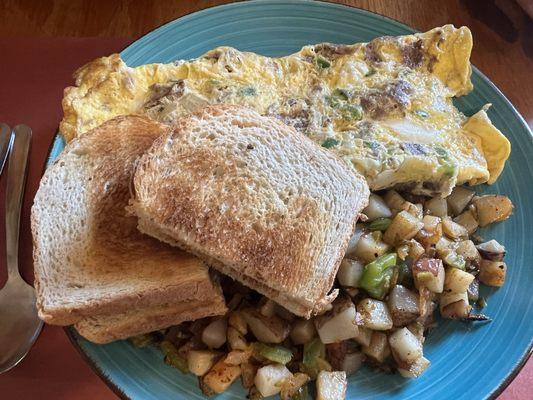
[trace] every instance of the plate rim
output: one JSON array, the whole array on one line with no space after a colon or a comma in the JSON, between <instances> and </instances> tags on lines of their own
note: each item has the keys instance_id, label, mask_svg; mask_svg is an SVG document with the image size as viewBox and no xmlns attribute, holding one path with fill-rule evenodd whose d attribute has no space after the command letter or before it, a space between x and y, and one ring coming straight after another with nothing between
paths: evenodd
<instances>
[{"instance_id":1,"label":"plate rim","mask_svg":"<svg viewBox=\"0 0 533 400\"><path fill-rule=\"evenodd\" d=\"M325 6L341 9L355 9L362 13L376 16L410 30L416 32L420 31L394 18L359 7L346 4L334 3L324 0L284 0L238 0L230 3L208 7L181 16L156 27L148 31L135 39L131 43L121 50L120 54L130 49L135 43L144 38L166 28L177 21L186 21L190 18L222 8L238 8L247 3L277 4L306 4L319 3ZM71 325L62 327L70 342L84 361L99 378L122 400L134 400L124 392L119 384L115 383L112 379L82 347L79 342L79 338ZM533 354L533 337L529 344L516 364L488 395L487 399L494 400L505 390L521 371ZM533 139L533 130L522 115L501 89L477 67L471 62L472 69L489 87L495 91L518 119L521 125L529 135ZM43 172L50 163L53 148L61 135L59 129L48 150L48 157Z\"/></svg>"}]
</instances>

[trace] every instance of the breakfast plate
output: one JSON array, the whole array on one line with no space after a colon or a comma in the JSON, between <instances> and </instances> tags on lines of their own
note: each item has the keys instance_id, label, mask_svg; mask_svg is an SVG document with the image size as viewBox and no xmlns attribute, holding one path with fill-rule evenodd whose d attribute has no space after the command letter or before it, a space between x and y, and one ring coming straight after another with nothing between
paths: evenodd
<instances>
[{"instance_id":1,"label":"breakfast plate","mask_svg":"<svg viewBox=\"0 0 533 400\"><path fill-rule=\"evenodd\" d=\"M493 104L488 113L492 121L510 139L513 149L507 167L495 185L477 187L480 193L499 193L508 195L516 206L513 216L508 222L496 225L480 233L506 244L509 269L506 285L498 290L486 288L481 292L489 301L484 313L491 317L492 322L476 324L446 320L439 321L439 328L430 333L425 344L425 353L431 361L431 367L418 379L410 380L394 375L377 372L366 367L350 377L347 399L398 398L495 398L512 379L526 361L531 351L533 332L533 301L528 292L533 284L533 271L528 267L533 261L533 249L526 244L533 233L533 211L530 203L533 193L530 183L533 172L533 163L528 156L533 154L533 137L526 124L506 98L482 73L474 69L472 76L474 90L468 95L457 99L454 104L468 116L488 102ZM327 3L304 1L255 1L216 7L192 14L160 27L132 44L121 53L122 58L130 67L155 62L167 63L177 59L188 59L196 57L215 47L224 45L269 56L279 56L293 53L306 44L323 42L340 43L366 42L378 36L410 34L413 30L393 20L362 10ZM161 362L160 351L152 347L138 349L125 340L104 345L92 344L69 330L71 340L97 372L120 397L133 399L202 398L195 376L185 375ZM218 399L246 398L245 391L236 383ZM49 158L55 159L63 148L63 140L58 135Z\"/></svg>"}]
</instances>

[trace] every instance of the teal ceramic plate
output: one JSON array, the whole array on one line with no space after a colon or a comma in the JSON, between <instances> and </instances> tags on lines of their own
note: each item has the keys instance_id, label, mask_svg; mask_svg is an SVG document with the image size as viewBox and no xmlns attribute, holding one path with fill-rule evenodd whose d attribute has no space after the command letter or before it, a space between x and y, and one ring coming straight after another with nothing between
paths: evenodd
<instances>
[{"instance_id":1,"label":"teal ceramic plate","mask_svg":"<svg viewBox=\"0 0 533 400\"><path fill-rule=\"evenodd\" d=\"M502 193L509 196L517 207L511 219L490 229L485 236L495 238L507 246L508 278L504 287L498 290L487 289L488 305L484 312L493 318L492 323L474 324L446 321L430 334L424 347L426 356L431 362L431 367L416 381L363 369L351 378L347 399L478 399L496 396L509 382L526 360L531 348L533 333L533 248L531 242L533 235L533 138L524 121L505 97L484 75L475 69L472 78L475 89L472 93L457 100L457 105L467 116L488 102L494 104L488 113L495 125L505 133L512 143L512 155L501 178L492 187L479 187L480 192ZM361 10L333 4L304 1L259 1L234 4L208 9L179 19L157 29L134 43L120 54L130 66L153 62L165 62L196 57L217 46L226 45L271 56L282 56L296 51L304 45L322 42L351 43L370 40L376 36L409 34L413 30L393 20ZM89 343L70 332L72 340L96 370L117 393L126 398L139 399L202 399L195 377L181 375L178 371L163 364L160 353L155 348L137 349L125 341L102 346ZM237 382L218 399L243 399L246 395ZM52 156L56 156L62 148L62 142L57 140Z\"/></svg>"}]
</instances>

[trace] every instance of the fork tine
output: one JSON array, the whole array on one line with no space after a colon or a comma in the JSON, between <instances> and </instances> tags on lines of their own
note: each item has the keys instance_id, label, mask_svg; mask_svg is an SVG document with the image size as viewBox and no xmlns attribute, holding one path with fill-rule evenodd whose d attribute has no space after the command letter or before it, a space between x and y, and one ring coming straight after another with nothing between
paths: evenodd
<instances>
[{"instance_id":1,"label":"fork tine","mask_svg":"<svg viewBox=\"0 0 533 400\"><path fill-rule=\"evenodd\" d=\"M13 141L13 136L12 131L10 127L4 123L0 123L0 176L4 166Z\"/></svg>"}]
</instances>

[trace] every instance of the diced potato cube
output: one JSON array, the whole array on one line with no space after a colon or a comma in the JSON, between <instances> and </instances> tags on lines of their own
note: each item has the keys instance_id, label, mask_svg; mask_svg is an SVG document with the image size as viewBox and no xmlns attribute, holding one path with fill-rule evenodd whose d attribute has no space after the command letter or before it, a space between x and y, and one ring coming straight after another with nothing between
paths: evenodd
<instances>
[{"instance_id":1,"label":"diced potato cube","mask_svg":"<svg viewBox=\"0 0 533 400\"><path fill-rule=\"evenodd\" d=\"M410 202L406 201L402 206L402 210L405 210L416 218L420 220L423 218L423 208L422 204L414 204Z\"/></svg>"},{"instance_id":2,"label":"diced potato cube","mask_svg":"<svg viewBox=\"0 0 533 400\"><path fill-rule=\"evenodd\" d=\"M288 337L291 328L287 322L276 315L270 317L266 317L256 310L251 308L241 311L243 316L254 336L260 341L266 343L280 343Z\"/></svg>"},{"instance_id":3,"label":"diced potato cube","mask_svg":"<svg viewBox=\"0 0 533 400\"><path fill-rule=\"evenodd\" d=\"M386 243L393 245L401 244L405 240L412 239L422 228L424 223L406 211L401 211L395 216L387 230L385 232L383 238Z\"/></svg>"},{"instance_id":4,"label":"diced potato cube","mask_svg":"<svg viewBox=\"0 0 533 400\"><path fill-rule=\"evenodd\" d=\"M353 338L354 340L362 346L367 346L370 344L372 336L372 330L364 327L363 326L359 326L358 328L358 332L357 336Z\"/></svg>"},{"instance_id":5,"label":"diced potato cube","mask_svg":"<svg viewBox=\"0 0 533 400\"><path fill-rule=\"evenodd\" d=\"M467 292L458 293L456 292L444 292L440 297L439 301L439 305L441 310L448 305L459 301L465 301L467 305L468 303L468 299Z\"/></svg>"},{"instance_id":6,"label":"diced potato cube","mask_svg":"<svg viewBox=\"0 0 533 400\"><path fill-rule=\"evenodd\" d=\"M227 318L219 318L212 321L203 331L201 336L202 340L208 347L213 348L218 348L222 346L226 342L227 336Z\"/></svg>"},{"instance_id":7,"label":"diced potato cube","mask_svg":"<svg viewBox=\"0 0 533 400\"><path fill-rule=\"evenodd\" d=\"M440 304L439 302L441 316L444 318L458 319L463 318L467 318L472 308L469 304L467 292L459 293L449 292L449 293L445 291L440 298Z\"/></svg>"},{"instance_id":8,"label":"diced potato cube","mask_svg":"<svg viewBox=\"0 0 533 400\"><path fill-rule=\"evenodd\" d=\"M442 228L445 235L453 239L464 238L468 238L468 232L466 228L453 221L451 218L447 217L442 220Z\"/></svg>"},{"instance_id":9,"label":"diced potato cube","mask_svg":"<svg viewBox=\"0 0 533 400\"><path fill-rule=\"evenodd\" d=\"M418 294L400 285L396 285L391 291L389 295L388 302L389 310L391 314L394 326L403 326L410 323L420 316L420 312L418 304Z\"/></svg>"},{"instance_id":10,"label":"diced potato cube","mask_svg":"<svg viewBox=\"0 0 533 400\"><path fill-rule=\"evenodd\" d=\"M337 278L341 286L348 287L357 287L359 281L363 273L364 269L364 265L362 262L348 258L344 258L341 263L339 269L337 273Z\"/></svg>"},{"instance_id":11,"label":"diced potato cube","mask_svg":"<svg viewBox=\"0 0 533 400\"><path fill-rule=\"evenodd\" d=\"M468 232L469 236L475 233L479 226L478 222L474 215L473 210L468 209L453 219L453 221L464 227Z\"/></svg>"},{"instance_id":12,"label":"diced potato cube","mask_svg":"<svg viewBox=\"0 0 533 400\"><path fill-rule=\"evenodd\" d=\"M471 261L480 259L480 256L478 251L474 243L470 240L466 240L459 242L456 249L456 253L461 256L466 260Z\"/></svg>"},{"instance_id":13,"label":"diced potato cube","mask_svg":"<svg viewBox=\"0 0 533 400\"><path fill-rule=\"evenodd\" d=\"M229 326L234 328L240 333L243 335L246 335L248 330L246 321L243 317L241 313L238 311L234 311L229 314L228 323Z\"/></svg>"},{"instance_id":14,"label":"diced potato cube","mask_svg":"<svg viewBox=\"0 0 533 400\"><path fill-rule=\"evenodd\" d=\"M427 288L434 293L441 293L443 290L445 277L445 273L442 260L433 258L424 258L419 259L413 266L413 275L415 279L415 285L418 289L423 286Z\"/></svg>"},{"instance_id":15,"label":"diced potato cube","mask_svg":"<svg viewBox=\"0 0 533 400\"><path fill-rule=\"evenodd\" d=\"M391 315L385 302L369 298L367 298L360 301L357 306L357 311L361 316L365 327L374 330L388 330L393 327L393 323Z\"/></svg>"},{"instance_id":16,"label":"diced potato cube","mask_svg":"<svg viewBox=\"0 0 533 400\"><path fill-rule=\"evenodd\" d=\"M341 370L346 372L348 376L358 371L362 365L365 357L362 352L356 351L358 352L348 353L346 354L342 363Z\"/></svg>"},{"instance_id":17,"label":"diced potato cube","mask_svg":"<svg viewBox=\"0 0 533 400\"><path fill-rule=\"evenodd\" d=\"M410 368L406 369L398 368L398 372L405 378L416 378L420 376L430 365L430 361L424 357L422 357L408 367Z\"/></svg>"},{"instance_id":18,"label":"diced potato cube","mask_svg":"<svg viewBox=\"0 0 533 400\"><path fill-rule=\"evenodd\" d=\"M511 201L508 197L499 195L486 195L474 198L473 203L475 205L480 226L483 227L491 223L506 220L511 214L513 209L513 205Z\"/></svg>"},{"instance_id":19,"label":"diced potato cube","mask_svg":"<svg viewBox=\"0 0 533 400\"><path fill-rule=\"evenodd\" d=\"M423 229L421 229L415 237L423 246L428 247L438 242L442 236L442 227L441 218L430 215L425 215L422 221L424 225Z\"/></svg>"},{"instance_id":20,"label":"diced potato cube","mask_svg":"<svg viewBox=\"0 0 533 400\"><path fill-rule=\"evenodd\" d=\"M499 261L482 260L480 264L480 272L478 276L480 281L485 284L491 286L495 286L499 287L504 284L506 275L507 267L505 262Z\"/></svg>"},{"instance_id":21,"label":"diced potato cube","mask_svg":"<svg viewBox=\"0 0 533 400\"><path fill-rule=\"evenodd\" d=\"M425 202L424 206L425 208L425 212L433 216L442 217L440 218L447 216L448 214L447 202L446 199L439 197L434 197L429 200Z\"/></svg>"},{"instance_id":22,"label":"diced potato cube","mask_svg":"<svg viewBox=\"0 0 533 400\"><path fill-rule=\"evenodd\" d=\"M332 372L322 371L318 375L316 384L317 392L317 400L344 400L346 395L347 384L346 373L343 371L336 371Z\"/></svg>"},{"instance_id":23,"label":"diced potato cube","mask_svg":"<svg viewBox=\"0 0 533 400\"><path fill-rule=\"evenodd\" d=\"M482 258L487 260L494 261L503 261L506 253L505 247L493 239L487 242L481 243L476 246L477 249Z\"/></svg>"},{"instance_id":24,"label":"diced potato cube","mask_svg":"<svg viewBox=\"0 0 533 400\"><path fill-rule=\"evenodd\" d=\"M394 211L398 211L402 209L403 203L405 203L405 199L397 192L394 190L390 190L385 194L384 199L389 208L394 212Z\"/></svg>"},{"instance_id":25,"label":"diced potato cube","mask_svg":"<svg viewBox=\"0 0 533 400\"><path fill-rule=\"evenodd\" d=\"M461 213L471 200L475 193L464 187L458 186L453 189L451 194L447 198L449 208L453 214L453 215L457 215Z\"/></svg>"},{"instance_id":26,"label":"diced potato cube","mask_svg":"<svg viewBox=\"0 0 533 400\"><path fill-rule=\"evenodd\" d=\"M231 365L239 365L245 363L247 363L250 358L252 355L253 351L252 347L247 348L249 349L243 350L233 350L228 353L224 359L224 363Z\"/></svg>"},{"instance_id":27,"label":"diced potato cube","mask_svg":"<svg viewBox=\"0 0 533 400\"><path fill-rule=\"evenodd\" d=\"M389 343L392 351L395 357L404 363L411 364L421 357L423 354L422 343L405 327L396 331L389 336Z\"/></svg>"},{"instance_id":28,"label":"diced potato cube","mask_svg":"<svg viewBox=\"0 0 533 400\"><path fill-rule=\"evenodd\" d=\"M363 346L362 349L363 353L379 363L384 363L385 359L389 357L391 353L390 347L388 341L387 335L382 332L373 331L371 341L368 346Z\"/></svg>"},{"instance_id":29,"label":"diced potato cube","mask_svg":"<svg viewBox=\"0 0 533 400\"><path fill-rule=\"evenodd\" d=\"M292 373L284 365L278 364L272 364L259 368L254 380L255 385L263 397L272 396L280 392L282 383L286 380L292 377Z\"/></svg>"},{"instance_id":30,"label":"diced potato cube","mask_svg":"<svg viewBox=\"0 0 533 400\"><path fill-rule=\"evenodd\" d=\"M368 217L368 221L372 221L379 218L390 217L392 216L392 212L383 199L379 196L375 194L370 194L369 198L369 202L366 208L361 212Z\"/></svg>"},{"instance_id":31,"label":"diced potato cube","mask_svg":"<svg viewBox=\"0 0 533 400\"><path fill-rule=\"evenodd\" d=\"M357 337L358 328L356 321L356 310L355 306L350 299L347 298L337 299L333 305L333 309L326 313L315 318L315 326L322 342L326 344L338 342L352 338Z\"/></svg>"},{"instance_id":32,"label":"diced potato cube","mask_svg":"<svg viewBox=\"0 0 533 400\"><path fill-rule=\"evenodd\" d=\"M373 232L371 233L366 233L362 235L356 245L354 251L350 254L366 263L371 262L380 256L384 254L389 250L389 246L381 240L381 232Z\"/></svg>"},{"instance_id":33,"label":"diced potato cube","mask_svg":"<svg viewBox=\"0 0 533 400\"><path fill-rule=\"evenodd\" d=\"M412 239L407 242L408 249L408 257L412 260L416 260L420 257L425 253L425 250L423 246L417 241L413 239Z\"/></svg>"},{"instance_id":34,"label":"diced potato cube","mask_svg":"<svg viewBox=\"0 0 533 400\"><path fill-rule=\"evenodd\" d=\"M219 353L213 351L207 350L190 350L187 357L188 359L188 368L190 372L197 376L202 376L208 372L214 364L215 361Z\"/></svg>"},{"instance_id":35,"label":"diced potato cube","mask_svg":"<svg viewBox=\"0 0 533 400\"><path fill-rule=\"evenodd\" d=\"M228 343L231 349L236 350L245 350L248 348L248 344L245 339L243 335L235 328L231 326L228 329L227 333L227 337Z\"/></svg>"},{"instance_id":36,"label":"diced potato cube","mask_svg":"<svg viewBox=\"0 0 533 400\"><path fill-rule=\"evenodd\" d=\"M466 292L469 286L475 278L475 276L469 273L453 267L447 268L445 273L444 290L447 292L457 293L461 293Z\"/></svg>"},{"instance_id":37,"label":"diced potato cube","mask_svg":"<svg viewBox=\"0 0 533 400\"><path fill-rule=\"evenodd\" d=\"M313 320L296 320L292 325L292 329L290 335L291 339L294 344L298 345L303 344L309 342L316 336L317 332Z\"/></svg>"},{"instance_id":38,"label":"diced potato cube","mask_svg":"<svg viewBox=\"0 0 533 400\"><path fill-rule=\"evenodd\" d=\"M241 374L241 370L240 366L226 364L223 360L219 360L211 369L202 379L203 384L210 388L213 392L217 393L221 393L225 391Z\"/></svg>"}]
</instances>

